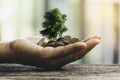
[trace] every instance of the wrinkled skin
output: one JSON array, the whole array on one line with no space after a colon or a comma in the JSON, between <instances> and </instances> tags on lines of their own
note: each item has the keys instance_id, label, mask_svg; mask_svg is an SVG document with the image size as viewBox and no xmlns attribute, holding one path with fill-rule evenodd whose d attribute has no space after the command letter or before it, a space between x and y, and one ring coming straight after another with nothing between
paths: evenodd
<instances>
[{"instance_id":1,"label":"wrinkled skin","mask_svg":"<svg viewBox=\"0 0 120 80\"><path fill-rule=\"evenodd\" d=\"M71 44L65 46L55 47L57 48L51 47L44 47L37 45L37 41L38 43L41 38L39 37L31 37L24 39L17 39L6 43L2 42L0 44L0 62L3 63L18 63L26 65L30 65L39 67L44 68L51 69L51 68L53 69L60 68L65 65L72 62L82 58L85 55L98 44L100 43L100 38L102 38L98 35L94 36L93 36L86 39L81 42L79 42Z\"/></svg>"}]
</instances>

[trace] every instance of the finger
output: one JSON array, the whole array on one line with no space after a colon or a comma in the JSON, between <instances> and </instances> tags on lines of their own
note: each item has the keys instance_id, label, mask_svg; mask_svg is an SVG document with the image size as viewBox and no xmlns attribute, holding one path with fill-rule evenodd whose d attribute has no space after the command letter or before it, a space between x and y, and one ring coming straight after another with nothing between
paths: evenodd
<instances>
[{"instance_id":1,"label":"finger","mask_svg":"<svg viewBox=\"0 0 120 80\"><path fill-rule=\"evenodd\" d=\"M82 50L82 49L86 48L86 44L83 42L79 42L77 43L72 44L65 46L63 47L65 48L59 49L59 47L55 49L55 55L56 53L55 57L59 56L57 57L63 57L64 55L64 57L72 54L69 53L74 52L78 50Z\"/></svg>"},{"instance_id":2,"label":"finger","mask_svg":"<svg viewBox=\"0 0 120 80\"><path fill-rule=\"evenodd\" d=\"M91 39L85 42L85 43L87 47L88 48L84 48L84 49L73 52L72 53L72 54L63 58L59 59L57 63L59 63L60 66L62 66L66 64L77 60L81 58L85 55L93 48L98 44L100 43L100 39Z\"/></svg>"},{"instance_id":3,"label":"finger","mask_svg":"<svg viewBox=\"0 0 120 80\"><path fill-rule=\"evenodd\" d=\"M85 42L87 46L88 47L84 50L83 51L81 54L81 57L79 58L81 58L86 54L98 44L100 43L100 39L91 39ZM79 54L78 53L78 55L79 55Z\"/></svg>"},{"instance_id":4,"label":"finger","mask_svg":"<svg viewBox=\"0 0 120 80\"><path fill-rule=\"evenodd\" d=\"M71 44L67 46L65 46L64 51L64 53L69 53L79 50L86 48L86 44L83 42L76 42L78 43Z\"/></svg>"},{"instance_id":5,"label":"finger","mask_svg":"<svg viewBox=\"0 0 120 80\"><path fill-rule=\"evenodd\" d=\"M89 41L91 39L99 39L100 41L101 37L100 35L96 35L91 37L90 37L83 40L85 42Z\"/></svg>"},{"instance_id":6,"label":"finger","mask_svg":"<svg viewBox=\"0 0 120 80\"><path fill-rule=\"evenodd\" d=\"M77 42L79 43L70 44L66 46L62 46L54 48L49 47L47 48L48 47L44 48L44 53L47 53L49 52L49 56L48 54L45 54L51 58L57 58L64 57L70 55L70 53L76 51L76 50L80 50L86 48L86 44L83 42ZM48 52L46 52L46 51L47 51Z\"/></svg>"}]
</instances>

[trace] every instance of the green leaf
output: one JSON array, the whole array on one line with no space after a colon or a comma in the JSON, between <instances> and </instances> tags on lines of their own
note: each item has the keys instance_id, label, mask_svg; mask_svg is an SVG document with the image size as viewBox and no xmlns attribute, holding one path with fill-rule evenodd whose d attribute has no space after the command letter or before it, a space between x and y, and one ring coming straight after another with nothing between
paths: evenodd
<instances>
[{"instance_id":1,"label":"green leaf","mask_svg":"<svg viewBox=\"0 0 120 80\"><path fill-rule=\"evenodd\" d=\"M66 26L65 25L65 21L67 20L66 17L67 17L66 14L62 14L58 8L54 8L56 9L52 9L48 11L46 11L44 16L45 20L42 24L42 25L44 29L40 31L40 34L44 35L42 36L47 36L49 40L50 39L51 41L51 39L55 39L59 36L60 37L62 37L63 32L64 32L68 30Z\"/></svg>"}]
</instances>

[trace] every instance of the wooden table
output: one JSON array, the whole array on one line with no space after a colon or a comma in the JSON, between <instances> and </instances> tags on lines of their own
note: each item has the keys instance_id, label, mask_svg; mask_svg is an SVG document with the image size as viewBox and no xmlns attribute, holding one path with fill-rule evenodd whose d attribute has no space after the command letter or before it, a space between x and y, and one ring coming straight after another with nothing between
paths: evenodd
<instances>
[{"instance_id":1,"label":"wooden table","mask_svg":"<svg viewBox=\"0 0 120 80\"><path fill-rule=\"evenodd\" d=\"M45 70L34 67L29 66L25 66L17 64L0 64L0 80L120 80L120 65L100 65L102 64L98 65L87 65L83 64L79 65L67 65L62 68L64 69L59 70L55 70L53 71L49 70Z\"/></svg>"}]
</instances>

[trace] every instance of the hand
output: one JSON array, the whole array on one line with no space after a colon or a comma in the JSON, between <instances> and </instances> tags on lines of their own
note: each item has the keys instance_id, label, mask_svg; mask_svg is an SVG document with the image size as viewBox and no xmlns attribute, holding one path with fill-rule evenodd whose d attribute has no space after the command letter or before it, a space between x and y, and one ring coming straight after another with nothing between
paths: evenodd
<instances>
[{"instance_id":1,"label":"hand","mask_svg":"<svg viewBox=\"0 0 120 80\"><path fill-rule=\"evenodd\" d=\"M30 65L37 66L43 68L54 68L52 69L63 67L61 66L65 66L64 65L77 60L82 58L85 55L100 42L100 39L101 37L97 35L96 36L90 37L86 39L81 42L79 42L67 45L68 46L62 46L54 48L55 47L44 47L37 45L37 41L38 43L41 38L37 37L33 37L25 39L19 39L9 42L9 46L10 48L8 49L9 57L8 59L9 61L6 60L6 62L11 62L18 63L26 65Z\"/></svg>"}]
</instances>

